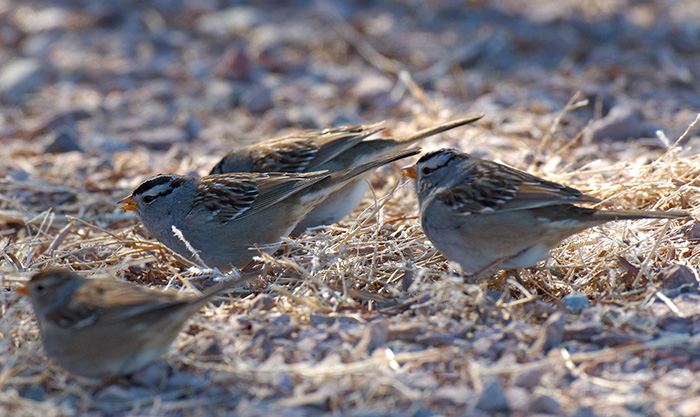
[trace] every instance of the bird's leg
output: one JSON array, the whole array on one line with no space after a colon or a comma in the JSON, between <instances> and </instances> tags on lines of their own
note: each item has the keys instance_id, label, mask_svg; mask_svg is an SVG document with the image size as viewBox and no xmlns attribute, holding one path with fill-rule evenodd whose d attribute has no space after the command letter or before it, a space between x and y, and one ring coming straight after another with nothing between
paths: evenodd
<instances>
[{"instance_id":1,"label":"bird's leg","mask_svg":"<svg viewBox=\"0 0 700 417\"><path fill-rule=\"evenodd\" d=\"M514 269L505 271L505 275L510 275L510 278L505 281L511 287L516 289L525 296L524 300L531 301L536 299L536 295L535 295L528 290L524 282L520 276L518 270Z\"/></svg>"},{"instance_id":2,"label":"bird's leg","mask_svg":"<svg viewBox=\"0 0 700 417\"><path fill-rule=\"evenodd\" d=\"M457 274L461 277L466 281L476 281L485 274L485 273L494 268L510 257L501 257L477 271L471 274Z\"/></svg>"}]
</instances>

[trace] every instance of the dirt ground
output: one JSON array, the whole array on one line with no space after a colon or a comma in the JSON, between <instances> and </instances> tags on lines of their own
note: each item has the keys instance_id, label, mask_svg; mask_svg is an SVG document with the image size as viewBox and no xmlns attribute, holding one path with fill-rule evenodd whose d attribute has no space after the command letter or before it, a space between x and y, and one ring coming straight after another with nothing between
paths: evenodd
<instances>
[{"instance_id":1,"label":"dirt ground","mask_svg":"<svg viewBox=\"0 0 700 417\"><path fill-rule=\"evenodd\" d=\"M0 415L23 416L453 416L524 415L591 416L700 416L700 296L698 292L700 172L698 113L700 106L700 8L695 0L290 1L228 2L218 0L72 1L0 0L0 275L3 281L0 329ZM208 280L156 243L135 217L114 205L142 181L160 172L204 175L231 147L301 130L385 121L383 135L400 135L473 112L487 113L481 121L421 142L424 150L453 146L577 188L603 200L603 207L688 211L693 216L683 220L618 222L587 230L561 243L546 264L514 274L494 273L482 282L464 282L426 239L417 220L417 199L394 165L376 172L373 191L347 221L291 239L273 256L261 257L267 273L248 287L203 309L184 329L164 359L127 379L106 382L74 377L44 357L30 303L15 292L33 273L49 266L70 267L91 278L108 275L155 287L185 290Z\"/></svg>"}]
</instances>

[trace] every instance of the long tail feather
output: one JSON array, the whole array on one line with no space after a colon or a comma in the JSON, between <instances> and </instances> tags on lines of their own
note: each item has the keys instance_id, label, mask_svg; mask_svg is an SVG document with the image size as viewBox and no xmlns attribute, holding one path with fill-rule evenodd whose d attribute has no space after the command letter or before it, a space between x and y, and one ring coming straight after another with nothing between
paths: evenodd
<instances>
[{"instance_id":1,"label":"long tail feather","mask_svg":"<svg viewBox=\"0 0 700 417\"><path fill-rule=\"evenodd\" d=\"M683 218L690 216L687 212L679 211L655 211L633 210L600 210L595 213L594 217L604 221L625 220L630 220L652 218L664 218L668 219Z\"/></svg>"},{"instance_id":2,"label":"long tail feather","mask_svg":"<svg viewBox=\"0 0 700 417\"><path fill-rule=\"evenodd\" d=\"M476 121L484 117L484 113L477 113L472 115L440 124L435 126L429 127L414 133L397 141L404 143L410 143L456 128Z\"/></svg>"},{"instance_id":3,"label":"long tail feather","mask_svg":"<svg viewBox=\"0 0 700 417\"><path fill-rule=\"evenodd\" d=\"M259 277L261 273L258 271L250 271L246 272L242 272L239 277L228 280L220 284L216 285L204 290L198 300L198 302L202 303L211 298L221 293L222 292L240 287L249 282Z\"/></svg>"},{"instance_id":4,"label":"long tail feather","mask_svg":"<svg viewBox=\"0 0 700 417\"><path fill-rule=\"evenodd\" d=\"M353 167L349 169L330 174L332 175L327 179L335 183L343 183L368 171L398 160L417 154L421 152L421 148L412 148L409 149L397 151L375 160Z\"/></svg>"}]
</instances>

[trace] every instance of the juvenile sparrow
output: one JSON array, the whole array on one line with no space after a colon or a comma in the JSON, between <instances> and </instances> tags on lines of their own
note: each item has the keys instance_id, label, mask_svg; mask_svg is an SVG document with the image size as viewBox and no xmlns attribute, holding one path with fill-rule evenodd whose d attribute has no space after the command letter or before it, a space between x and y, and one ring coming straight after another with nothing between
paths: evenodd
<instances>
[{"instance_id":1,"label":"juvenile sparrow","mask_svg":"<svg viewBox=\"0 0 700 417\"><path fill-rule=\"evenodd\" d=\"M208 266L223 269L245 266L257 252L255 247L278 243L281 237L288 235L301 219L333 192L367 171L397 160L419 153L416 148L392 153L346 170L334 172L292 173L239 173L212 175L199 178L175 175L159 175L146 181L134 190L132 194L119 202L124 210L134 210L145 227L162 243L175 252L196 262L200 259Z\"/></svg>"},{"instance_id":2,"label":"juvenile sparrow","mask_svg":"<svg viewBox=\"0 0 700 417\"><path fill-rule=\"evenodd\" d=\"M333 172L350 168L407 147L422 139L481 119L484 115L480 113L427 128L404 138L387 138L367 139L372 135L382 129L377 125L340 127L317 131L307 131L287 136L272 139L236 149L228 154L212 169L211 174L217 174L237 172L292 172L299 173L326 170ZM295 237L308 228L335 223L349 215L360 203L368 188L368 183L364 180L373 173L369 170L332 193L301 220L290 234Z\"/></svg>"},{"instance_id":3,"label":"juvenile sparrow","mask_svg":"<svg viewBox=\"0 0 700 417\"><path fill-rule=\"evenodd\" d=\"M40 335L46 354L69 372L88 377L118 376L130 374L146 366L166 351L186 321L214 296L226 290L239 286L255 277L250 275L228 281L208 289L199 296L189 296L176 293L159 291L134 284L109 278L99 279L87 279L70 270L60 269L49 269L35 274L26 286L17 291L29 296L37 319Z\"/></svg>"},{"instance_id":4,"label":"juvenile sparrow","mask_svg":"<svg viewBox=\"0 0 700 417\"><path fill-rule=\"evenodd\" d=\"M442 149L423 155L415 165L403 169L404 175L415 179L415 189L419 200L421 225L427 237L446 258L460 264L462 268L478 276L497 266L504 269L531 267L548 257L548 252L566 237L590 227L614 220L653 218L680 218L688 215L680 212L601 210L577 206L573 203L595 203L600 201L570 187L545 180L502 164L477 158L453 149Z\"/></svg>"}]
</instances>

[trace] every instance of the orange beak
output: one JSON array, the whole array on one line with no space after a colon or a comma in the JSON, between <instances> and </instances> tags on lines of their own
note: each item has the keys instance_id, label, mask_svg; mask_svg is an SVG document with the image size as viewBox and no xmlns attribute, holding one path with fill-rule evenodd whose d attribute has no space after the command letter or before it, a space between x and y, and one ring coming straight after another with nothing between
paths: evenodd
<instances>
[{"instance_id":1,"label":"orange beak","mask_svg":"<svg viewBox=\"0 0 700 417\"><path fill-rule=\"evenodd\" d=\"M408 165L410 166L406 166L401 169L403 177L404 176L413 179L417 179L417 171L415 167L415 165Z\"/></svg>"},{"instance_id":2,"label":"orange beak","mask_svg":"<svg viewBox=\"0 0 700 417\"><path fill-rule=\"evenodd\" d=\"M28 296L30 293L28 286L24 286L19 288L15 291L19 294L23 296Z\"/></svg>"},{"instance_id":3,"label":"orange beak","mask_svg":"<svg viewBox=\"0 0 700 417\"><path fill-rule=\"evenodd\" d=\"M121 209L128 211L133 211L137 209L138 207L137 203L135 202L131 196L128 196L121 200L117 203Z\"/></svg>"}]
</instances>

